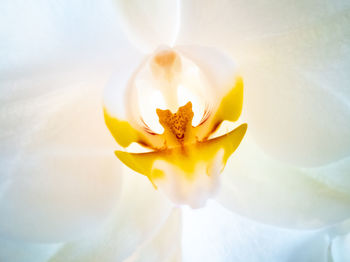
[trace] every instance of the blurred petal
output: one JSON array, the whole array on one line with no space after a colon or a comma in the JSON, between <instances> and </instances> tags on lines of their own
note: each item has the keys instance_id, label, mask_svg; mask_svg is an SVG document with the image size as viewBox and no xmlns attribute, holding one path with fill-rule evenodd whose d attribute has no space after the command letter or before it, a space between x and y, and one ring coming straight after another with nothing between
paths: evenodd
<instances>
[{"instance_id":1,"label":"blurred petal","mask_svg":"<svg viewBox=\"0 0 350 262\"><path fill-rule=\"evenodd\" d=\"M124 66L123 61L133 60L139 55L130 45L119 28L113 2L101 0L98 4L82 1L41 2L28 4L14 1L1 2L0 37L2 41L0 66L1 94L0 99L2 106L0 116L1 129L0 136L0 163L2 170L0 182L0 231L2 236L39 241L63 241L82 237L102 225L114 208L119 194L120 183L119 164L113 154L115 142L108 132L103 119L102 104L102 91L113 70L119 70Z\"/></svg>"},{"instance_id":2,"label":"blurred petal","mask_svg":"<svg viewBox=\"0 0 350 262\"><path fill-rule=\"evenodd\" d=\"M350 261L350 234L346 234L348 235L342 235L337 237L332 241L331 250L333 262L343 262Z\"/></svg>"},{"instance_id":3,"label":"blurred petal","mask_svg":"<svg viewBox=\"0 0 350 262\"><path fill-rule=\"evenodd\" d=\"M97 72L73 70L69 72L53 73L45 76L40 74L26 79L2 81L1 140L1 168L2 166L0 201L0 233L9 237L43 241L59 241L79 237L103 222L115 206L121 182L119 171L120 167L113 154L113 140L104 124L101 99L105 77Z\"/></svg>"},{"instance_id":4,"label":"blurred petal","mask_svg":"<svg viewBox=\"0 0 350 262\"><path fill-rule=\"evenodd\" d=\"M280 0L261 1L257 2L253 0L243 1L218 0L214 6L210 0L190 0L181 2L181 26L177 42L183 43L196 44L201 43L219 47L230 48L234 48L243 42L253 40L259 38L272 36L283 33L306 26L321 22L327 16L335 15L349 7L349 3L342 0L336 0L331 3L326 0L299 0L295 1L287 0L278 1Z\"/></svg>"},{"instance_id":5,"label":"blurred petal","mask_svg":"<svg viewBox=\"0 0 350 262\"><path fill-rule=\"evenodd\" d=\"M178 246L179 246L175 252L173 252L173 254L166 260L164 261L167 262L179 262L183 261L182 254L181 242L180 244L179 242Z\"/></svg>"},{"instance_id":6,"label":"blurred petal","mask_svg":"<svg viewBox=\"0 0 350 262\"><path fill-rule=\"evenodd\" d=\"M125 262L152 262L167 261L172 259L179 251L178 249L181 243L181 234L182 230L181 225L181 209L174 209L167 220L159 231L150 241L145 243L135 251L135 252L132 256L125 260Z\"/></svg>"},{"instance_id":7,"label":"blurred petal","mask_svg":"<svg viewBox=\"0 0 350 262\"><path fill-rule=\"evenodd\" d=\"M183 44L194 44L198 43L215 46L228 51L241 66L242 76L245 82L245 111L250 128L258 143L269 154L294 164L305 166L322 165L349 155L350 141L350 109L350 94L348 89L350 64L350 51L349 2L340 0L331 2L311 0L305 1L262 1L258 3L249 1L222 1L214 6L209 3L205 4L201 1L185 1L183 5L183 21L178 43Z\"/></svg>"},{"instance_id":8,"label":"blurred petal","mask_svg":"<svg viewBox=\"0 0 350 262\"><path fill-rule=\"evenodd\" d=\"M0 261L9 262L46 262L57 250L60 246L60 244L40 244L27 242L13 241L2 239L0 239Z\"/></svg>"},{"instance_id":9,"label":"blurred petal","mask_svg":"<svg viewBox=\"0 0 350 262\"><path fill-rule=\"evenodd\" d=\"M349 191L344 191L325 182L315 179L308 175L303 171L283 164L271 158L263 153L253 142L248 134L236 152L235 156L229 161L223 174L222 188L218 200L226 207L233 211L243 215L262 222L279 226L304 229L322 227L340 222L350 217L350 196Z\"/></svg>"},{"instance_id":10,"label":"blurred petal","mask_svg":"<svg viewBox=\"0 0 350 262\"><path fill-rule=\"evenodd\" d=\"M130 44L120 28L114 2L109 0L102 0L97 2L80 0L74 1L62 0L58 1L38 1L34 3L19 1L1 1L0 6L0 37L1 41L0 56L0 77L17 77L21 74L30 74L33 68L40 67L45 70L54 68L58 63L63 62L70 64L78 63L85 62L86 65L97 62L110 63L114 61L127 61L130 57L130 52L125 52L126 48L130 50Z\"/></svg>"},{"instance_id":11,"label":"blurred petal","mask_svg":"<svg viewBox=\"0 0 350 262\"><path fill-rule=\"evenodd\" d=\"M349 173L350 167L350 157L343 159L324 166L313 168L306 168L300 169L305 173L311 177L325 184L329 185L330 187L337 188L337 190L344 192L350 192L350 177Z\"/></svg>"},{"instance_id":12,"label":"blurred petal","mask_svg":"<svg viewBox=\"0 0 350 262\"><path fill-rule=\"evenodd\" d=\"M145 52L149 53L161 45L165 45L172 46L176 39L180 22L180 0L154 0L145 2L141 0L116 0L118 10L121 18L120 21L131 41L138 47Z\"/></svg>"},{"instance_id":13,"label":"blurred petal","mask_svg":"<svg viewBox=\"0 0 350 262\"><path fill-rule=\"evenodd\" d=\"M258 144L262 146L266 152L285 161L302 166L315 166L325 164L350 155L350 125L348 119L350 119L350 93L348 87L350 78L348 73L350 69L350 40L349 19L340 14L326 25L291 33L287 36L282 36L259 43L259 51L249 51L253 55L258 57L255 62L248 63L242 67L242 74L245 78L246 88L246 110L247 120Z\"/></svg>"},{"instance_id":14,"label":"blurred petal","mask_svg":"<svg viewBox=\"0 0 350 262\"><path fill-rule=\"evenodd\" d=\"M172 206L164 196L154 189L144 176L129 172L125 177L120 205L106 227L94 236L66 244L49 262L80 262L101 261L105 262L112 261L122 261L131 255L142 244L150 239L163 225L172 209Z\"/></svg>"},{"instance_id":15,"label":"blurred petal","mask_svg":"<svg viewBox=\"0 0 350 262\"><path fill-rule=\"evenodd\" d=\"M340 235L345 235L350 232L350 217L349 219L341 223L337 224L330 228L329 227L327 232L331 238L334 238Z\"/></svg>"},{"instance_id":16,"label":"blurred petal","mask_svg":"<svg viewBox=\"0 0 350 262\"><path fill-rule=\"evenodd\" d=\"M329 252L330 240L326 233L321 232L321 233L316 234L305 241L299 244L294 248L294 252L291 253L286 261L289 262L296 262L294 261L303 262L308 262L312 261L323 262L329 262L329 258L330 256Z\"/></svg>"},{"instance_id":17,"label":"blurred petal","mask_svg":"<svg viewBox=\"0 0 350 262\"><path fill-rule=\"evenodd\" d=\"M329 240L321 238L318 232L313 232L289 230L273 227L252 221L231 212L221 206L212 200L205 208L196 210L188 209L184 210L183 223L183 253L184 261L212 261L223 262L227 261L246 262L315 262L326 262L328 246Z\"/></svg>"}]
</instances>

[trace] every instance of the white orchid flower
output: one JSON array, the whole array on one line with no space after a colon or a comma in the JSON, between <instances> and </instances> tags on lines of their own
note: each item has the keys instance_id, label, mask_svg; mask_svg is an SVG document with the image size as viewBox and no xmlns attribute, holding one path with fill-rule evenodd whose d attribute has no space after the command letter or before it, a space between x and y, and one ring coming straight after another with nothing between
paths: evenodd
<instances>
[{"instance_id":1,"label":"white orchid flower","mask_svg":"<svg viewBox=\"0 0 350 262\"><path fill-rule=\"evenodd\" d=\"M0 184L0 259L7 261L181 261L181 205L197 208L205 206L209 199L213 199L232 212L266 224L294 229L319 229L339 223L350 217L350 112L349 108L350 26L348 1L223 1L114 1L105 0L100 2L68 1L33 3L2 2L0 10L0 79L1 83ZM346 257L347 236L334 241L334 259Z\"/></svg>"}]
</instances>

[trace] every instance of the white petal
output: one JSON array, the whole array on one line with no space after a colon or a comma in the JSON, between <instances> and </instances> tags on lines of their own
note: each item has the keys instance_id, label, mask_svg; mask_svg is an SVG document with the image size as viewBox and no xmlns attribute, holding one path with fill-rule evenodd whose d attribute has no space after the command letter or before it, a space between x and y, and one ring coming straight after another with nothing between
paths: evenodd
<instances>
[{"instance_id":1,"label":"white petal","mask_svg":"<svg viewBox=\"0 0 350 262\"><path fill-rule=\"evenodd\" d=\"M348 235L342 235L335 238L332 242L331 248L332 260L334 262L343 262L350 261L350 234L346 234Z\"/></svg>"},{"instance_id":2,"label":"white petal","mask_svg":"<svg viewBox=\"0 0 350 262\"><path fill-rule=\"evenodd\" d=\"M311 177L340 191L345 192L350 192L350 178L349 174L350 166L350 157L337 161L336 161L328 165L323 166L314 168L304 168L300 170L302 170Z\"/></svg>"},{"instance_id":3,"label":"white petal","mask_svg":"<svg viewBox=\"0 0 350 262\"><path fill-rule=\"evenodd\" d=\"M236 78L237 74L237 70L236 66L234 62L229 55L217 49L209 47L201 46L177 46L175 50L179 50L181 54L188 58L197 65L202 72L208 79L210 83L214 89L214 93L212 95L220 97L220 95L226 95L227 91L232 88Z\"/></svg>"},{"instance_id":4,"label":"white petal","mask_svg":"<svg viewBox=\"0 0 350 262\"><path fill-rule=\"evenodd\" d=\"M261 224L244 218L225 209L215 202L209 202L205 208L194 210L187 209L184 211L183 222L184 226L183 233L183 252L184 261L215 261L222 262L226 261L249 262L292 262L296 261L305 262L315 261L320 262L326 262L329 241L325 238L321 237L318 232L311 232L290 230L282 229Z\"/></svg>"},{"instance_id":5,"label":"white petal","mask_svg":"<svg viewBox=\"0 0 350 262\"><path fill-rule=\"evenodd\" d=\"M106 77L90 71L76 71L53 74L48 76L40 75L18 80L3 81L2 85L1 136L1 158L0 227L1 234L14 238L21 238L40 241L61 241L78 237L93 229L107 219L108 215L114 209L120 188L120 165L113 153L115 144L104 123L102 108L102 88Z\"/></svg>"},{"instance_id":6,"label":"white petal","mask_svg":"<svg viewBox=\"0 0 350 262\"><path fill-rule=\"evenodd\" d=\"M289 0L277 0L261 1L257 2L253 0L244 1L242 0L233 1L227 0L217 0L214 6L210 0L190 0L181 2L181 26L178 38L176 43L183 44L202 44L214 46L228 50L234 50L237 46L241 46L244 42L251 41L259 38L273 36L318 23L324 22L324 18L339 14L339 12L344 11L350 4L342 0L336 0L331 3L326 0L299 0L295 1Z\"/></svg>"},{"instance_id":7,"label":"white petal","mask_svg":"<svg viewBox=\"0 0 350 262\"><path fill-rule=\"evenodd\" d=\"M141 0L116 0L118 11L121 17L120 21L126 33L131 41L138 47L145 52L149 53L159 46L164 45L172 46L177 36L180 20L180 0L154 0L145 2Z\"/></svg>"},{"instance_id":8,"label":"white petal","mask_svg":"<svg viewBox=\"0 0 350 262\"><path fill-rule=\"evenodd\" d=\"M21 262L25 261L28 262L46 262L57 250L60 246L60 244L41 244L26 242L13 241L2 239L0 239L0 261L13 262Z\"/></svg>"},{"instance_id":9,"label":"white petal","mask_svg":"<svg viewBox=\"0 0 350 262\"><path fill-rule=\"evenodd\" d=\"M181 243L181 234L182 230L181 225L181 209L174 209L167 220L159 231L150 241L145 243L136 250L132 256L125 260L125 262L150 262L167 261L172 259L179 251L178 249Z\"/></svg>"},{"instance_id":10,"label":"white petal","mask_svg":"<svg viewBox=\"0 0 350 262\"><path fill-rule=\"evenodd\" d=\"M241 66L242 75L245 81L245 110L250 128L259 143L267 153L291 163L303 166L321 165L349 155L350 141L350 101L350 94L348 89L350 64L349 53L349 1L338 1L332 2L307 0L309 1L263 1L259 3L243 1L221 1L214 6L197 2L187 1L184 5L184 21L179 43L184 44L193 44L198 43L220 47L228 51Z\"/></svg>"},{"instance_id":11,"label":"white petal","mask_svg":"<svg viewBox=\"0 0 350 262\"><path fill-rule=\"evenodd\" d=\"M308 176L305 172L281 163L264 154L250 139L249 132L239 148L229 161L223 173L222 190L218 199L223 205L233 211L243 215L262 222L279 226L304 229L321 227L340 222L350 217L350 196L349 191L343 191L332 185Z\"/></svg>"},{"instance_id":12,"label":"white petal","mask_svg":"<svg viewBox=\"0 0 350 262\"><path fill-rule=\"evenodd\" d=\"M0 148L0 164L2 169L0 187L0 231L2 235L14 238L22 238L40 241L52 241L79 238L103 223L115 206L119 191L120 181L118 163L113 154L115 144L104 123L102 109L102 90L113 69L117 70L124 66L123 61L131 60L137 52L132 49L119 28L113 2L103 0L98 3L88 3L81 1L38 2L29 4L15 1L5 1L0 4L0 37L2 41L0 68L1 79Z\"/></svg>"},{"instance_id":13,"label":"white petal","mask_svg":"<svg viewBox=\"0 0 350 262\"><path fill-rule=\"evenodd\" d=\"M181 243L179 243L178 246L179 246L177 250L166 260L164 261L167 262L182 262L183 260L182 256L182 252Z\"/></svg>"},{"instance_id":14,"label":"white petal","mask_svg":"<svg viewBox=\"0 0 350 262\"><path fill-rule=\"evenodd\" d=\"M287 260L287 262L291 262L295 261L302 262L308 262L312 261L323 262L329 262L330 253L330 240L326 233L319 233L311 237L306 241L298 245L290 255Z\"/></svg>"},{"instance_id":15,"label":"white petal","mask_svg":"<svg viewBox=\"0 0 350 262\"><path fill-rule=\"evenodd\" d=\"M96 2L87 2L83 0L72 1L63 0L58 2L46 1L40 1L32 3L17 1L1 1L0 6L0 37L1 41L0 62L0 74L4 77L5 72L13 77L19 74L26 73L36 67L40 67L46 70L54 67L62 61L71 64L84 61L87 65L99 62L125 61L130 57L130 52L124 52L131 45L121 30L118 20L118 15L115 9L115 2L108 0L103 0Z\"/></svg>"},{"instance_id":16,"label":"white petal","mask_svg":"<svg viewBox=\"0 0 350 262\"><path fill-rule=\"evenodd\" d=\"M347 220L341 223L337 224L330 228L328 228L328 233L330 237L335 238L338 236L343 235L345 235L349 233L350 231L350 219Z\"/></svg>"},{"instance_id":17,"label":"white petal","mask_svg":"<svg viewBox=\"0 0 350 262\"><path fill-rule=\"evenodd\" d=\"M245 108L248 122L258 144L262 146L266 152L285 161L302 166L322 165L349 155L350 151L350 125L348 119L350 119L350 94L347 87L350 79L347 73L350 69L349 48L350 38L346 39L342 35L348 33L340 27L349 23L338 21L343 17L338 17L332 24L295 33L287 37L277 37L263 43L259 43L261 50L256 52L249 52L259 58L253 63L248 63L242 67L243 76L246 84L246 101Z\"/></svg>"},{"instance_id":18,"label":"white petal","mask_svg":"<svg viewBox=\"0 0 350 262\"><path fill-rule=\"evenodd\" d=\"M122 261L128 257L143 243L152 237L161 227L168 217L172 207L166 198L154 189L147 179L136 173L128 173L125 177L125 184L120 202L120 206L106 227L97 234L89 238L82 239L78 241L66 244L50 262L76 262L80 261L84 262L101 261L105 262L112 261Z\"/></svg>"}]
</instances>

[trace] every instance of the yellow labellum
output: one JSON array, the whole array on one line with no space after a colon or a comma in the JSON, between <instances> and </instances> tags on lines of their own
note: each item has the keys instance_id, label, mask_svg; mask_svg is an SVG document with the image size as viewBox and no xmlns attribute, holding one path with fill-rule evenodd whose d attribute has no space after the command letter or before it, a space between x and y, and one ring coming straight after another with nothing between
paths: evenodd
<instances>
[{"instance_id":1,"label":"yellow labellum","mask_svg":"<svg viewBox=\"0 0 350 262\"><path fill-rule=\"evenodd\" d=\"M164 177L163 171L157 169L153 169L153 163L157 160L163 160L173 165L178 167L185 172L189 180L193 179L192 173L193 175L196 165L200 162L209 162L213 159L220 149L224 149L223 161L223 167L226 163L228 158L236 149L239 145L247 129L247 124L242 124L242 125L225 135L213 139L184 146L175 147L169 149L146 153L131 153L120 151L115 152L116 156L126 165L135 171L146 176L153 182L154 179L158 179ZM207 175L211 175L208 172Z\"/></svg>"}]
</instances>

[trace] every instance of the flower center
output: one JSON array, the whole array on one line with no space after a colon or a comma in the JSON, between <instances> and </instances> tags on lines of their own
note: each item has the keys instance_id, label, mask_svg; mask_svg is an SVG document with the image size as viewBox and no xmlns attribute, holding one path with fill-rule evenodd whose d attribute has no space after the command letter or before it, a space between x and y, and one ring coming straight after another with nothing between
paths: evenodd
<instances>
[{"instance_id":1,"label":"flower center","mask_svg":"<svg viewBox=\"0 0 350 262\"><path fill-rule=\"evenodd\" d=\"M223 121L236 122L241 113L243 97L243 80L237 76L231 62L220 54L211 55L209 61L205 66L193 61L175 50L164 49L157 52L142 63L131 78L128 84L126 95L127 100L125 114L125 119L112 116L106 106L104 111L106 124L117 142L124 147L137 143L151 151L139 153L132 153L124 151L115 151L116 156L126 165L135 171L146 176L156 189L160 188L176 203L189 205L193 207L203 206L208 198L214 195L218 188L218 178L229 157L239 145L247 129L247 125L243 124L230 131L226 131L224 135L213 138L214 132L219 129ZM213 67L212 62L216 59L222 61L222 70L218 73L217 65Z\"/></svg>"}]
</instances>

